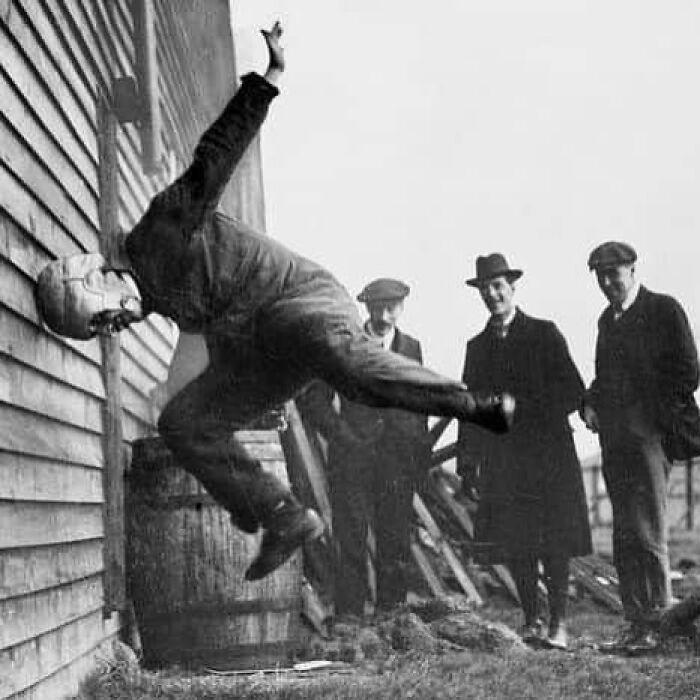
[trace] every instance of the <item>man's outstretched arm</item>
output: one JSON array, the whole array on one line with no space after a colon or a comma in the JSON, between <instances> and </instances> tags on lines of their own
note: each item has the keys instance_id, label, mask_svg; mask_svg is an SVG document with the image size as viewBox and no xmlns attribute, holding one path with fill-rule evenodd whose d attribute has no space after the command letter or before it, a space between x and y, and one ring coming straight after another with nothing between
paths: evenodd
<instances>
[{"instance_id":1,"label":"man's outstretched arm","mask_svg":"<svg viewBox=\"0 0 700 700\"><path fill-rule=\"evenodd\" d=\"M181 222L180 231L191 232L189 221L200 221L205 214L214 210L235 169L258 132L267 114L270 103L280 93L276 86L284 69L284 54L279 42L282 32L281 25L277 21L271 29L261 31L268 47L269 61L264 77L254 73L243 76L241 86L229 101L221 114L203 134L195 150L192 164L179 179L153 199L152 213L165 210Z\"/></svg>"}]
</instances>

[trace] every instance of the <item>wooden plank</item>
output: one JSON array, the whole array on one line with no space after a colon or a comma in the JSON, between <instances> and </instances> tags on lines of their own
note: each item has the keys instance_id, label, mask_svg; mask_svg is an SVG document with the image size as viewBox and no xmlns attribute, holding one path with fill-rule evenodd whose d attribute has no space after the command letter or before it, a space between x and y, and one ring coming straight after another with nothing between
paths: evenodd
<instances>
[{"instance_id":1,"label":"wooden plank","mask_svg":"<svg viewBox=\"0 0 700 700\"><path fill-rule=\"evenodd\" d=\"M173 331L173 326L169 323L166 325L157 325L164 320L155 314L149 316L146 320L131 327L133 336L136 342L134 348L140 346L158 358L161 364L169 365L174 349L175 334ZM166 329L165 333L162 332L162 328ZM135 353L140 354L136 349Z\"/></svg>"},{"instance_id":2,"label":"wooden plank","mask_svg":"<svg viewBox=\"0 0 700 700\"><path fill-rule=\"evenodd\" d=\"M4 99L3 107L5 118L16 130L25 143L29 144L43 165L68 193L73 201L82 209L86 217L94 224L97 220L97 205L96 178L92 177L94 168L87 172L79 170L64 144L57 143L52 123L43 123L35 113L29 109L21 95L12 87L3 89Z\"/></svg>"},{"instance_id":3,"label":"wooden plank","mask_svg":"<svg viewBox=\"0 0 700 700\"><path fill-rule=\"evenodd\" d=\"M327 482L323 468L310 442L298 410L293 402L288 402L285 407L288 423L288 427L281 437L290 470L290 479L299 476L307 480L314 498L316 507L324 521L328 532L332 533L332 515Z\"/></svg>"},{"instance_id":4,"label":"wooden plank","mask_svg":"<svg viewBox=\"0 0 700 700\"><path fill-rule=\"evenodd\" d=\"M34 278L44 264L53 257L46 252L65 255L82 252L82 248L69 234L60 222L31 191L26 188L17 177L0 162L0 188L3 193L3 210L0 214L4 220L10 220L24 232L28 240L35 242L39 257L32 263L36 273L29 276Z\"/></svg>"},{"instance_id":5,"label":"wooden plank","mask_svg":"<svg viewBox=\"0 0 700 700\"><path fill-rule=\"evenodd\" d=\"M467 574L457 556L450 545L444 537L437 524L428 510L419 494L414 494L413 503L414 510L448 564L467 597L470 600L477 605L483 605L483 600L473 583Z\"/></svg>"},{"instance_id":6,"label":"wooden plank","mask_svg":"<svg viewBox=\"0 0 700 700\"><path fill-rule=\"evenodd\" d=\"M157 344L154 349L141 340L140 333L148 334L147 326L142 329L137 327L144 324L136 324L134 332L129 331L121 334L121 347L124 353L129 355L131 359L139 365L142 371L146 373L155 382L163 382L167 377L169 362L173 352L169 349L163 348L163 356L156 353Z\"/></svg>"},{"instance_id":7,"label":"wooden plank","mask_svg":"<svg viewBox=\"0 0 700 700\"><path fill-rule=\"evenodd\" d=\"M63 585L72 581L98 575L103 569L102 539L82 541L26 548L17 548L6 550L0 550L0 599L5 599Z\"/></svg>"},{"instance_id":8,"label":"wooden plank","mask_svg":"<svg viewBox=\"0 0 700 700\"><path fill-rule=\"evenodd\" d=\"M102 413L104 464L103 474L104 480L105 558L104 598L105 612L122 609L126 601L125 582L124 467L122 447L123 443L121 398L121 349L119 336L100 335L100 339L103 361L103 379L106 397ZM98 112L99 179L101 195L99 209L101 250L108 260L117 252L118 215L117 146L116 140L117 121L106 93L99 97Z\"/></svg>"},{"instance_id":9,"label":"wooden plank","mask_svg":"<svg viewBox=\"0 0 700 700\"><path fill-rule=\"evenodd\" d=\"M88 135L90 139L86 150L92 154L93 167L91 171L92 181L96 192L97 183L96 162L96 142L94 136L95 117L94 98L91 82L86 76L82 66L75 61L63 38L45 10L34 0L14 0L14 5L24 16L26 24L32 26L36 39L31 39L41 45L45 55L49 57L68 88L73 93L76 106L82 110L90 126L84 134L79 128L77 133L83 138ZM12 19L8 25L21 46L26 47L29 43L29 38L19 36L16 28L13 32Z\"/></svg>"},{"instance_id":10,"label":"wooden plank","mask_svg":"<svg viewBox=\"0 0 700 700\"><path fill-rule=\"evenodd\" d=\"M149 425L154 425L154 420L156 413L153 403L148 394L134 388L130 382L125 381L122 375L121 395L122 397L122 409L124 413L128 414L131 419L141 423L145 423Z\"/></svg>"},{"instance_id":11,"label":"wooden plank","mask_svg":"<svg viewBox=\"0 0 700 700\"><path fill-rule=\"evenodd\" d=\"M33 194L61 225L71 238L75 240L83 250L94 250L96 246L96 230L94 225L76 205L60 184L55 181L47 171L45 166L36 156L28 145L19 139L17 133L11 125L3 119L0 119L0 159L7 170L27 189Z\"/></svg>"},{"instance_id":12,"label":"wooden plank","mask_svg":"<svg viewBox=\"0 0 700 700\"><path fill-rule=\"evenodd\" d=\"M152 421L146 421L133 415L123 412L122 429L125 446L137 439L152 435L155 429ZM128 469L128 461L124 467Z\"/></svg>"},{"instance_id":13,"label":"wooden plank","mask_svg":"<svg viewBox=\"0 0 700 700\"><path fill-rule=\"evenodd\" d=\"M62 0L40 0L56 31L62 44L70 55L74 64L79 67L83 82L92 94L92 99L88 106L93 111L97 96L95 84L104 88L112 85L117 75L108 64L104 63L98 51L98 45L90 35L84 36L86 32L85 19L72 4L68 5ZM123 157L129 164L129 168L132 173L140 173L139 157L140 149L136 129L130 125L123 125L118 140ZM126 183L134 195L139 192L149 200L152 193L151 182L135 175L126 179ZM93 132L97 129L95 120Z\"/></svg>"},{"instance_id":14,"label":"wooden plank","mask_svg":"<svg viewBox=\"0 0 700 700\"><path fill-rule=\"evenodd\" d=\"M45 333L21 317L6 309L0 307L0 353L5 359L10 358L17 363L24 363L54 378L62 381L98 399L103 398L104 394L98 367L57 340L57 336Z\"/></svg>"},{"instance_id":15,"label":"wooden plank","mask_svg":"<svg viewBox=\"0 0 700 700\"><path fill-rule=\"evenodd\" d=\"M83 617L38 638L0 652L0 698L5 698L36 685L43 679L47 679L64 669L68 670L70 666L103 643L106 639L114 638L117 632L117 626L114 620L104 621L100 610L86 610ZM45 683L43 688L38 688L36 697L44 699L59 697L43 693L51 684Z\"/></svg>"},{"instance_id":16,"label":"wooden plank","mask_svg":"<svg viewBox=\"0 0 700 700\"><path fill-rule=\"evenodd\" d=\"M90 504L71 504L11 502L0 501L0 549L36 546L99 538L103 535L102 514L102 506Z\"/></svg>"},{"instance_id":17,"label":"wooden plank","mask_svg":"<svg viewBox=\"0 0 700 700\"><path fill-rule=\"evenodd\" d=\"M75 464L101 468L103 463L101 445L99 436L71 426L59 423L30 412L24 411L13 406L0 403L0 424L4 427L0 434L0 450L68 462Z\"/></svg>"},{"instance_id":18,"label":"wooden plank","mask_svg":"<svg viewBox=\"0 0 700 700\"><path fill-rule=\"evenodd\" d=\"M453 443L451 444L433 451L431 457L431 464L435 466L456 457L459 451L458 443Z\"/></svg>"},{"instance_id":19,"label":"wooden plank","mask_svg":"<svg viewBox=\"0 0 700 700\"><path fill-rule=\"evenodd\" d=\"M101 574L53 588L26 595L0 601L0 619L4 620L0 628L0 649L14 646L64 625L83 616L86 610L95 610L102 604L103 588Z\"/></svg>"},{"instance_id":20,"label":"wooden plank","mask_svg":"<svg viewBox=\"0 0 700 700\"><path fill-rule=\"evenodd\" d=\"M101 503L103 499L102 492L102 477L101 470L82 466L59 463L46 459L0 451L0 500L65 502L82 503Z\"/></svg>"},{"instance_id":21,"label":"wooden plank","mask_svg":"<svg viewBox=\"0 0 700 700\"><path fill-rule=\"evenodd\" d=\"M96 433L102 432L102 401L67 384L40 373L32 367L16 362L9 357L0 363L0 402L11 404L25 411L34 413Z\"/></svg>"},{"instance_id":22,"label":"wooden plank","mask_svg":"<svg viewBox=\"0 0 700 700\"><path fill-rule=\"evenodd\" d=\"M0 216L0 256L24 273L28 278L35 279L46 264L54 257L48 253L45 246L34 238L31 233L22 228L17 222L2 212Z\"/></svg>"},{"instance_id":23,"label":"wooden plank","mask_svg":"<svg viewBox=\"0 0 700 700\"><path fill-rule=\"evenodd\" d=\"M420 545L412 538L410 547L413 558L424 577L433 595L438 598L447 597L447 592L442 583Z\"/></svg>"},{"instance_id":24,"label":"wooden plank","mask_svg":"<svg viewBox=\"0 0 700 700\"><path fill-rule=\"evenodd\" d=\"M135 75L134 63L125 55L122 43L115 38L111 24L100 25L99 9L94 0L73 0L69 6L72 19L81 26L84 33L85 44L90 47L90 57L94 58L99 52L104 71L101 76L103 81L101 88L109 93L117 78L126 75ZM134 164L133 172L138 175L135 181L141 180L142 169L140 155L142 150L137 129L132 124L123 124L120 131L129 137L130 148L124 151L124 155ZM63 7L67 5L62 1Z\"/></svg>"},{"instance_id":25,"label":"wooden plank","mask_svg":"<svg viewBox=\"0 0 700 700\"><path fill-rule=\"evenodd\" d=\"M445 480L441 472L440 468L434 468L430 470L430 482L433 490L455 519L469 539L473 540L474 536L474 526L471 517L466 509L462 504L458 503L446 485Z\"/></svg>"},{"instance_id":26,"label":"wooden plank","mask_svg":"<svg viewBox=\"0 0 700 700\"><path fill-rule=\"evenodd\" d=\"M176 47L178 43L182 44L182 38L179 43L172 17L172 9L162 3L155 3L156 19L156 46L158 50L158 60L160 65L166 67L161 72L161 77L166 83L166 90L160 93L166 95L172 95L175 100L174 105L175 124L182 124L181 128L184 144L194 146L196 140L205 127L198 112L194 99L197 93L193 83L191 73L186 68L187 62L182 60L176 51ZM176 117L179 113L184 113L186 119L181 120ZM185 79L178 81L177 76L181 76ZM187 153L189 149L186 147L183 152Z\"/></svg>"},{"instance_id":27,"label":"wooden plank","mask_svg":"<svg viewBox=\"0 0 700 700\"><path fill-rule=\"evenodd\" d=\"M435 492L459 524L464 532L470 540L474 540L474 526L470 515L466 508L454 498L453 494L448 489L440 469L436 468L430 471L431 483L434 488ZM505 588L515 602L519 603L519 596L517 588L507 567L501 564L495 564L488 567Z\"/></svg>"},{"instance_id":28,"label":"wooden plank","mask_svg":"<svg viewBox=\"0 0 700 700\"><path fill-rule=\"evenodd\" d=\"M54 125L56 139L66 148L70 149L70 157L77 163L80 172L91 173L94 184L97 149L94 134L94 122L91 118L90 102L81 103L70 80L57 69L53 52L61 51L57 43L50 50L46 47L43 37L32 30L24 10L18 6L18 11L9 13L9 21L5 26L9 33L2 39L3 55L8 59L2 63L8 75L43 122Z\"/></svg>"},{"instance_id":29,"label":"wooden plank","mask_svg":"<svg viewBox=\"0 0 700 700\"><path fill-rule=\"evenodd\" d=\"M42 700L60 698L72 698L78 695L82 682L93 672L109 661L114 655L114 644L117 639L117 633L102 641L94 648L40 680L28 688L12 696L12 700Z\"/></svg>"},{"instance_id":30,"label":"wooden plank","mask_svg":"<svg viewBox=\"0 0 700 700\"><path fill-rule=\"evenodd\" d=\"M429 437L433 446L439 440L453 419L449 417L441 417L429 430Z\"/></svg>"}]
</instances>

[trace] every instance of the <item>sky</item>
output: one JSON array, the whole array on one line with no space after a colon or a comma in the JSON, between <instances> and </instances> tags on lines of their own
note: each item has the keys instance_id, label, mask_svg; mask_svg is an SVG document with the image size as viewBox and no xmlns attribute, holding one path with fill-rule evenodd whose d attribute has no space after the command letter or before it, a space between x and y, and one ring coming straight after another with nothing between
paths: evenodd
<instances>
[{"instance_id":1,"label":"sky","mask_svg":"<svg viewBox=\"0 0 700 700\"><path fill-rule=\"evenodd\" d=\"M700 328L700 287L695 280L700 248L700 3L692 0L444 0L435 3L401 0L233 0L233 23L240 71L264 70L267 55L256 29L282 19L287 70L261 136L268 234L327 267L355 294L373 277L397 277L412 287L399 326L421 340L426 363L451 376L461 375L466 340L480 331L488 318L480 297L464 280L474 275L476 256L498 251L525 274L517 284L516 302L527 313L556 322L586 383L592 379L596 322L606 303L585 263L591 250L603 240L624 240L638 251L637 277L649 288L674 295L684 305L696 335ZM581 455L594 450L596 441L575 421L575 438Z\"/></svg>"}]
</instances>

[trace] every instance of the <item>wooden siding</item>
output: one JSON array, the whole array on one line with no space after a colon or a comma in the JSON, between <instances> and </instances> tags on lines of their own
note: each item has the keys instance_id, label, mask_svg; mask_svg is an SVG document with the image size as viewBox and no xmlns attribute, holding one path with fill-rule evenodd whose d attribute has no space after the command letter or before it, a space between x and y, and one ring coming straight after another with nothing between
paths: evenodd
<instances>
[{"instance_id":1,"label":"wooden siding","mask_svg":"<svg viewBox=\"0 0 700 700\"><path fill-rule=\"evenodd\" d=\"M105 394L100 343L72 341L49 333L39 322L33 296L34 280L45 263L58 256L101 249L98 99L119 77L136 75L131 0L0 0L0 403L0 698L55 699L76 692L79 682L109 650L120 629L119 614L105 616L104 425ZM159 98L163 126L160 137L169 166L153 177L143 174L139 133L133 124L118 125L116 147L119 228L129 230L138 220L153 195L185 167L200 134L236 88L227 0L155 0ZM152 388L165 380L177 333L167 319L152 317L120 336L122 431L126 443L153 430ZM264 225L257 144L234 185L224 194L224 209L260 227Z\"/></svg>"}]
</instances>

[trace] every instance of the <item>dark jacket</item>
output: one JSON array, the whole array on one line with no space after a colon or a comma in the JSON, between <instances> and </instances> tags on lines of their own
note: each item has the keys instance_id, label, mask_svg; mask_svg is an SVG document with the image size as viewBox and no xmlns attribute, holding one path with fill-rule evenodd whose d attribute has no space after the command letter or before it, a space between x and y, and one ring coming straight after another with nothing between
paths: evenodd
<instances>
[{"instance_id":1,"label":"dark jacket","mask_svg":"<svg viewBox=\"0 0 700 700\"><path fill-rule=\"evenodd\" d=\"M354 302L343 288L327 270L244 224L215 211L221 194L234 168L259 129L278 90L258 75L244 75L241 86L217 120L203 135L195 151L192 164L179 180L155 197L146 213L125 239L125 249L142 292L146 311L159 313L174 320L182 331L203 334L208 338L246 338L274 324L277 337L285 330L281 305L312 296L323 315L347 319L359 330L360 322ZM315 312L313 304L304 311L311 318Z\"/></svg>"},{"instance_id":2,"label":"dark jacket","mask_svg":"<svg viewBox=\"0 0 700 700\"><path fill-rule=\"evenodd\" d=\"M546 553L554 551L574 555L587 554L591 547L586 504L581 472L567 416L579 407L584 388L579 374L569 354L565 340L552 322L529 317L518 310L505 338L499 338L490 323L479 335L468 341L463 379L472 391L510 392L517 402L514 425L510 433L499 437L467 424L461 424L459 437L464 456L457 467L464 475L478 461L480 501L476 519L476 539L491 544L492 559L503 559L522 552Z\"/></svg>"},{"instance_id":3,"label":"dark jacket","mask_svg":"<svg viewBox=\"0 0 700 700\"><path fill-rule=\"evenodd\" d=\"M642 286L635 301L619 319L615 322L612 307L607 307L599 319L595 366L596 375L585 399L597 411L603 433L618 421L624 421L627 408L636 405L641 407L643 414L662 434L668 456L673 459L685 458L700 454L700 417L693 395L700 378L696 345L686 316L680 304L672 297L650 291Z\"/></svg>"}]
</instances>

